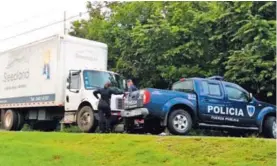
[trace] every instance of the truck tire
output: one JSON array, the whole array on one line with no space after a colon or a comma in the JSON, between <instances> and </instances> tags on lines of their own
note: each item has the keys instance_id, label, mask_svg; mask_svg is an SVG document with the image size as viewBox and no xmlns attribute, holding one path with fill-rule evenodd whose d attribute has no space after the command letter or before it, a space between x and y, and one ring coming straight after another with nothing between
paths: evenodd
<instances>
[{"instance_id":1,"label":"truck tire","mask_svg":"<svg viewBox=\"0 0 277 166\"><path fill-rule=\"evenodd\" d=\"M89 106L85 106L83 107L79 110L79 111L77 115L77 122L79 129L83 132L90 133L88 132L93 132L95 131L97 127L97 123L95 122L97 122L95 118L94 113L91 107Z\"/></svg>"},{"instance_id":2,"label":"truck tire","mask_svg":"<svg viewBox=\"0 0 277 166\"><path fill-rule=\"evenodd\" d=\"M25 122L24 116L22 112L18 111L17 112L18 120L16 130L20 131L22 129Z\"/></svg>"},{"instance_id":3,"label":"truck tire","mask_svg":"<svg viewBox=\"0 0 277 166\"><path fill-rule=\"evenodd\" d=\"M276 140L276 117L272 116L268 117L265 120L263 128L264 134L265 137L270 138L275 138Z\"/></svg>"},{"instance_id":4,"label":"truck tire","mask_svg":"<svg viewBox=\"0 0 277 166\"><path fill-rule=\"evenodd\" d=\"M12 110L7 110L4 115L3 122L4 129L9 131L14 130L18 129L17 128L18 117L16 111Z\"/></svg>"},{"instance_id":5,"label":"truck tire","mask_svg":"<svg viewBox=\"0 0 277 166\"><path fill-rule=\"evenodd\" d=\"M164 132L165 128L164 126L161 126L160 122L161 123L159 119L148 119L150 120L146 120L145 123L144 130L148 133L155 134L153 135L159 134L163 132Z\"/></svg>"},{"instance_id":6,"label":"truck tire","mask_svg":"<svg viewBox=\"0 0 277 166\"><path fill-rule=\"evenodd\" d=\"M126 133L135 133L134 128L134 119L132 118L124 118L124 129Z\"/></svg>"},{"instance_id":7,"label":"truck tire","mask_svg":"<svg viewBox=\"0 0 277 166\"><path fill-rule=\"evenodd\" d=\"M168 128L171 133L177 135L184 135L188 133L192 127L192 119L190 114L186 111L182 109L176 109L178 110L174 110L170 115L168 121Z\"/></svg>"}]
</instances>

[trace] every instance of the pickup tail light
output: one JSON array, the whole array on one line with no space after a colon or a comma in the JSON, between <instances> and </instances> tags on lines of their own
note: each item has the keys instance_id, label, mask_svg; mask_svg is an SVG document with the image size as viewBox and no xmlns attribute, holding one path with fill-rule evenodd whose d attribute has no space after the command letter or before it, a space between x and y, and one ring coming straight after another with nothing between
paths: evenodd
<instances>
[{"instance_id":1,"label":"pickup tail light","mask_svg":"<svg viewBox=\"0 0 277 166\"><path fill-rule=\"evenodd\" d=\"M144 90L143 93L143 104L148 104L150 102L151 96L150 92L146 90Z\"/></svg>"}]
</instances>

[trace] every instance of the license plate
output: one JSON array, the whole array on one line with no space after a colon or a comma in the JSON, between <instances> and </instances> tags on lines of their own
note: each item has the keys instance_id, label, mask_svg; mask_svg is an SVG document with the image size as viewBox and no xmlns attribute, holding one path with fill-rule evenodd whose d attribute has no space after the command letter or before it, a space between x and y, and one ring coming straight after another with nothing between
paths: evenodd
<instances>
[{"instance_id":1,"label":"license plate","mask_svg":"<svg viewBox=\"0 0 277 166\"><path fill-rule=\"evenodd\" d=\"M137 105L137 101L135 100L131 100L133 101L129 101L128 104L133 105Z\"/></svg>"},{"instance_id":2,"label":"license plate","mask_svg":"<svg viewBox=\"0 0 277 166\"><path fill-rule=\"evenodd\" d=\"M136 100L132 100L130 101L126 101L125 104L125 108L133 108L138 107L138 102Z\"/></svg>"}]
</instances>

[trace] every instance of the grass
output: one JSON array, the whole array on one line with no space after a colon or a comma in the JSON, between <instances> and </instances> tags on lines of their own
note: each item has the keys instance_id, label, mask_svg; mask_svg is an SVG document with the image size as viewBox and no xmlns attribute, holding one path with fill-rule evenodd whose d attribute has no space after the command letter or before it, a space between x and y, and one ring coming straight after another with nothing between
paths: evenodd
<instances>
[{"instance_id":1,"label":"grass","mask_svg":"<svg viewBox=\"0 0 277 166\"><path fill-rule=\"evenodd\" d=\"M225 166L229 165L236 166L276 166L276 144L275 140L250 138L196 137L187 137L132 135L116 134L102 135L98 134L62 133L55 132L51 133L33 132L0 132L0 166L32 166L30 165L39 166L65 165L67 166L88 166L92 165L99 166L130 166L165 165L188 166L211 166L220 165Z\"/></svg>"}]
</instances>

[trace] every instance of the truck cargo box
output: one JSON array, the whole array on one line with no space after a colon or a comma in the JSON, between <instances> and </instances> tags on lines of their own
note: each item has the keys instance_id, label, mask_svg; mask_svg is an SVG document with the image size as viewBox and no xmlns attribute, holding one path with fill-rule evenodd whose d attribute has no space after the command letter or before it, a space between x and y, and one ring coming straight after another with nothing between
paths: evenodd
<instances>
[{"instance_id":1,"label":"truck cargo box","mask_svg":"<svg viewBox=\"0 0 277 166\"><path fill-rule=\"evenodd\" d=\"M67 36L62 36L57 35L38 41L1 53L0 54L0 108L30 107L51 106L64 106L66 81L70 69L78 70L87 68L99 70L107 70L107 45L103 43Z\"/></svg>"}]
</instances>

